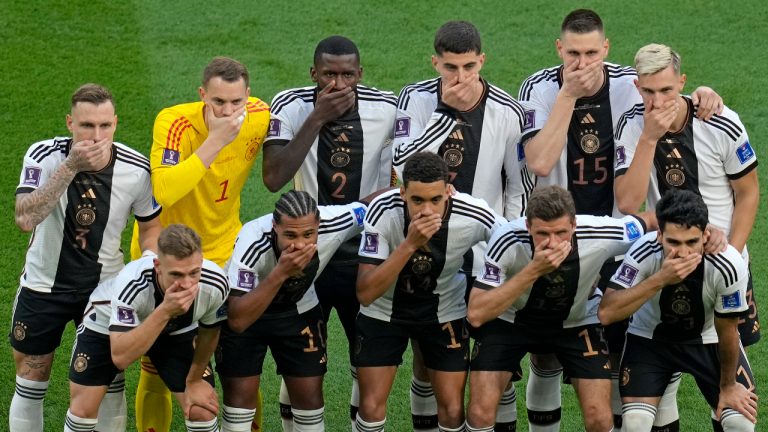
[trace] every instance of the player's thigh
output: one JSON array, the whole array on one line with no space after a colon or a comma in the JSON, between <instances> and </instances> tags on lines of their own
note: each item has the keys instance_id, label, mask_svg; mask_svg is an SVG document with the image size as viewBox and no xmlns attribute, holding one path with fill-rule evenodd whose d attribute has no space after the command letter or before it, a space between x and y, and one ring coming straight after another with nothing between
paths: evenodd
<instances>
[{"instance_id":1,"label":"player's thigh","mask_svg":"<svg viewBox=\"0 0 768 432\"><path fill-rule=\"evenodd\" d=\"M407 346L409 338L408 330L403 326L359 314L356 320L356 337L353 355L353 367L380 367L399 366L402 362L402 358Z\"/></svg>"},{"instance_id":2,"label":"player's thigh","mask_svg":"<svg viewBox=\"0 0 768 432\"><path fill-rule=\"evenodd\" d=\"M572 378L571 381L578 398L580 407L585 418L588 420L604 414L608 415L612 418L610 402L611 402L611 383L610 379L596 379Z\"/></svg>"},{"instance_id":3,"label":"player's thigh","mask_svg":"<svg viewBox=\"0 0 768 432\"><path fill-rule=\"evenodd\" d=\"M327 363L326 342L327 332L320 305L310 310L295 316L269 320L269 346L277 367L277 373L284 376L299 377L319 377L324 375L327 369Z\"/></svg>"},{"instance_id":4,"label":"player's thigh","mask_svg":"<svg viewBox=\"0 0 768 432\"><path fill-rule=\"evenodd\" d=\"M397 366L358 366L357 370L360 395L359 408L359 413L363 420L370 421L378 421L383 420L386 416L386 406L387 400L393 385L397 370Z\"/></svg>"},{"instance_id":5,"label":"player's thigh","mask_svg":"<svg viewBox=\"0 0 768 432\"><path fill-rule=\"evenodd\" d=\"M241 378L248 380L254 377L258 377L261 373L269 342L268 336L272 330L270 326L274 320L259 319L241 333L233 332L225 323L222 327L219 342L215 356L216 360L216 370L222 382L234 380ZM240 398L238 394L230 394L226 385L223 385L225 401L230 397ZM255 395L258 385L249 393ZM245 388L250 389L251 385Z\"/></svg>"},{"instance_id":6,"label":"player's thigh","mask_svg":"<svg viewBox=\"0 0 768 432\"><path fill-rule=\"evenodd\" d=\"M182 334L174 335L161 335L155 342L147 353L147 355L155 366L159 375L171 392L176 393L183 393L186 387L186 379L194 357L194 339L197 332L194 330ZM215 386L213 374L209 374L201 377L212 386Z\"/></svg>"},{"instance_id":7,"label":"player's thigh","mask_svg":"<svg viewBox=\"0 0 768 432\"><path fill-rule=\"evenodd\" d=\"M464 399L465 387L467 376L467 370L450 372L428 369L429 376L438 406L448 411L450 415L458 415L464 411Z\"/></svg>"},{"instance_id":8,"label":"player's thigh","mask_svg":"<svg viewBox=\"0 0 768 432\"><path fill-rule=\"evenodd\" d=\"M439 372L467 372L469 365L470 340L467 324L464 318L442 323L411 326L411 337L417 340L425 365L429 370Z\"/></svg>"},{"instance_id":9,"label":"player's thigh","mask_svg":"<svg viewBox=\"0 0 768 432\"><path fill-rule=\"evenodd\" d=\"M513 380L520 377L520 361L528 353L530 345L528 333L511 323L500 319L495 319L474 330L473 335L475 339L470 358L470 371L507 372L511 374Z\"/></svg>"},{"instance_id":10,"label":"player's thigh","mask_svg":"<svg viewBox=\"0 0 768 432\"><path fill-rule=\"evenodd\" d=\"M654 344L651 340L630 334L628 334L626 343L621 362L619 381L620 394L624 403L631 401L641 401L647 399L653 400L662 396L673 374L680 370L670 361L676 353L669 352L666 346L661 344Z\"/></svg>"},{"instance_id":11,"label":"player's thigh","mask_svg":"<svg viewBox=\"0 0 768 432\"><path fill-rule=\"evenodd\" d=\"M719 385L721 372L719 350L717 344L687 346L689 361L687 362L688 368L683 371L693 376L701 392L711 407L716 407L718 403L720 389ZM749 363L742 347L740 347L736 373L736 381L752 391L756 389L754 377Z\"/></svg>"},{"instance_id":12,"label":"player's thigh","mask_svg":"<svg viewBox=\"0 0 768 432\"><path fill-rule=\"evenodd\" d=\"M322 386L323 384L323 376L297 377L284 375L283 378L290 397L291 405L295 408L303 410L314 410L323 407L324 403Z\"/></svg>"},{"instance_id":13,"label":"player's thigh","mask_svg":"<svg viewBox=\"0 0 768 432\"><path fill-rule=\"evenodd\" d=\"M120 371L112 361L109 337L80 327L74 343L69 369L70 391L70 409L75 416L86 418L96 418L101 400L104 396L109 385Z\"/></svg>"}]
</instances>

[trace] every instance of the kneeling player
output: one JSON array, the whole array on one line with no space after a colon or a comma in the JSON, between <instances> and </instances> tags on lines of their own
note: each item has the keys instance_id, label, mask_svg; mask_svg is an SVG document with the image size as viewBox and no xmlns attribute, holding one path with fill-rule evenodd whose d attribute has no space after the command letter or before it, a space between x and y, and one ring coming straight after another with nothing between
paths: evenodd
<instances>
[{"instance_id":1,"label":"kneeling player","mask_svg":"<svg viewBox=\"0 0 768 432\"><path fill-rule=\"evenodd\" d=\"M692 192L672 189L656 205L659 232L646 235L634 245L613 277L600 306L600 319L605 324L624 319L632 315L621 365L622 377L620 389L623 402L623 425L626 432L650 431L657 405L671 376L678 371L693 374L699 388L720 421L724 431L754 431L757 411L757 399L751 370L739 341L738 320L748 308L746 297L748 269L739 252L731 245L722 253L704 255L705 230L708 220L708 210L702 198Z\"/></svg>"},{"instance_id":2,"label":"kneeling player","mask_svg":"<svg viewBox=\"0 0 768 432\"><path fill-rule=\"evenodd\" d=\"M64 428L65 432L84 432L94 430L99 406L114 376L145 354L151 359L160 376L182 406L188 431L203 432L217 432L218 402L211 375L204 372L214 351L219 337L219 324L224 318L222 306L229 292L225 274L216 264L202 258L200 238L194 231L183 225L175 224L163 229L158 240L159 255L146 256L130 263L115 277L98 286L92 295L76 339L69 372L71 401Z\"/></svg>"}]
</instances>

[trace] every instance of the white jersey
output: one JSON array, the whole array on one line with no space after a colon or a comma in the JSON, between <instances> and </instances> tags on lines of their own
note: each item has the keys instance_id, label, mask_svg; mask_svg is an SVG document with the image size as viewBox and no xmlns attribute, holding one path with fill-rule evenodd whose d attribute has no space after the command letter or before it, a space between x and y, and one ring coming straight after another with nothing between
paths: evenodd
<instances>
[{"instance_id":1,"label":"white jersey","mask_svg":"<svg viewBox=\"0 0 768 432\"><path fill-rule=\"evenodd\" d=\"M651 211L666 191L673 188L685 189L696 193L702 197L708 208L710 222L729 234L734 207L734 194L730 182L751 172L757 165L757 157L749 142L746 131L737 114L725 106L721 115L714 115L708 122L695 118L695 109L689 97L684 97L688 107L688 116L685 127L678 133L666 133L657 143L648 186L647 207ZM623 175L631 164L644 126L643 107L625 113L616 128L616 176Z\"/></svg>"},{"instance_id":2,"label":"white jersey","mask_svg":"<svg viewBox=\"0 0 768 432\"><path fill-rule=\"evenodd\" d=\"M427 245L414 253L400 272L396 280L383 295L367 306L361 306L360 313L382 321L414 324L442 323L465 317L467 308L464 299L466 289L466 279L464 274L459 272L464 261L463 256L475 243L488 241L493 230L504 222L503 218L495 214L484 201L462 193L458 193L449 198L442 226L431 238ZM372 202L365 220L365 227L359 251L361 264L382 264L405 239L410 221L406 205L397 189L381 194Z\"/></svg>"},{"instance_id":3,"label":"white jersey","mask_svg":"<svg viewBox=\"0 0 768 432\"><path fill-rule=\"evenodd\" d=\"M537 185L557 185L570 191L574 199L577 214L588 214L598 216L620 216L613 198L614 184L613 160L615 152L613 126L622 114L637 104L641 104L642 100L634 84L637 75L634 69L604 62L605 83L602 88L593 96L578 99L574 107L567 134L567 141L559 160L547 177L537 177ZM527 141L543 128L548 119L562 85L562 65L541 70L532 75L523 82L519 92L519 100L525 104L527 121L523 141Z\"/></svg>"},{"instance_id":4,"label":"white jersey","mask_svg":"<svg viewBox=\"0 0 768 432\"><path fill-rule=\"evenodd\" d=\"M153 261L156 255L147 255L126 265L116 276L101 283L91 295L83 319L83 325L90 330L107 335L111 332L127 332L137 327L148 318L163 301L164 293L158 284ZM229 286L224 271L211 261L203 259L199 289L197 296L187 312L170 320L165 327L161 334L174 335L186 333L200 326L209 327L217 326L227 318L224 303L229 292Z\"/></svg>"},{"instance_id":5,"label":"white jersey","mask_svg":"<svg viewBox=\"0 0 768 432\"><path fill-rule=\"evenodd\" d=\"M577 214L571 253L556 270L537 279L529 290L518 298L499 318L511 323L542 328L569 328L598 323L597 312L600 297L595 288L600 276L600 270L606 260L625 253L635 241L646 232L643 221L633 216L627 216L621 219ZM494 233L486 252L484 269L474 285L480 288L489 290L502 285L532 261L533 251L531 236L527 230L524 217L508 223Z\"/></svg>"},{"instance_id":6,"label":"white jersey","mask_svg":"<svg viewBox=\"0 0 768 432\"><path fill-rule=\"evenodd\" d=\"M400 178L407 159L416 152L429 151L438 154L447 162L451 176L451 182L457 190L485 200L495 212L508 218L522 216L529 193L533 187L533 178L528 173L520 145L524 126L524 111L521 105L503 90L484 81L484 93L478 105L466 112L458 112L442 103L440 95L441 84L440 77L403 87L398 100L398 112L395 125L393 166Z\"/></svg>"},{"instance_id":7,"label":"white jersey","mask_svg":"<svg viewBox=\"0 0 768 432\"><path fill-rule=\"evenodd\" d=\"M348 204L390 185L391 177L391 154L392 134L396 110L396 98L393 93L358 85L356 91L356 107L341 117L324 125L294 178L294 189L309 192L320 205ZM315 107L317 87L303 87L284 91L277 94L273 100L270 112L270 124L264 146L285 145L293 139Z\"/></svg>"},{"instance_id":8,"label":"white jersey","mask_svg":"<svg viewBox=\"0 0 768 432\"><path fill-rule=\"evenodd\" d=\"M27 252L24 270L20 279L20 285L35 291L50 293L91 293L98 283L118 273L124 267L124 257L120 248L121 234L132 212L139 221L151 220L162 211L152 197L149 161L144 155L122 144L113 142L112 157L108 165L99 172L78 172L49 215L34 229ZM33 144L26 153L16 194L31 193L46 183L68 156L72 143L72 138L59 137Z\"/></svg>"},{"instance_id":9,"label":"white jersey","mask_svg":"<svg viewBox=\"0 0 768 432\"><path fill-rule=\"evenodd\" d=\"M367 206L359 201L347 205L331 206L319 206L320 218L316 253L300 277L292 277L285 281L263 314L270 317L291 316L307 312L319 303L313 284L340 245L361 232ZM280 256L273 227L273 215L269 214L246 223L238 235L232 257L228 265L227 271L234 295L243 295L258 287L260 281L266 278L276 266Z\"/></svg>"},{"instance_id":10,"label":"white jersey","mask_svg":"<svg viewBox=\"0 0 768 432\"><path fill-rule=\"evenodd\" d=\"M714 254L704 254L699 266L679 284L665 286L635 312L631 319L628 332L645 338L675 343L699 344L718 343L718 338L714 323L714 317L740 317L748 308L746 292L749 277L747 265L735 248L729 245L725 252ZM640 239L625 256L623 262L607 286L614 289L630 289L660 271L664 258L663 248L657 241L657 235L654 231Z\"/></svg>"}]
</instances>

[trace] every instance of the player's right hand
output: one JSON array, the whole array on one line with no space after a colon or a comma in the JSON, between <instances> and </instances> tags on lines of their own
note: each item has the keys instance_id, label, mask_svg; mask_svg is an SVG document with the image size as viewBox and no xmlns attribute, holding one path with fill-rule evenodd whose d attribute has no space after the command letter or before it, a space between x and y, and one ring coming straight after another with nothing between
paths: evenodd
<instances>
[{"instance_id":1,"label":"player's right hand","mask_svg":"<svg viewBox=\"0 0 768 432\"><path fill-rule=\"evenodd\" d=\"M602 59L597 60L587 65L583 68L579 69L580 59L575 59L563 67L563 84L561 90L566 96L576 99L591 96L595 93L595 88L601 80L603 73L603 63Z\"/></svg>"},{"instance_id":2,"label":"player's right hand","mask_svg":"<svg viewBox=\"0 0 768 432\"><path fill-rule=\"evenodd\" d=\"M276 268L280 273L291 277L301 273L305 267L309 264L317 249L317 244L304 244L304 246L300 248L295 247L293 243L289 247L282 251L279 259Z\"/></svg>"},{"instance_id":3,"label":"player's right hand","mask_svg":"<svg viewBox=\"0 0 768 432\"><path fill-rule=\"evenodd\" d=\"M244 122L247 115L245 105L234 111L228 116L216 117L211 107L205 104L204 111L207 126L209 130L209 138L213 138L223 146L227 145L236 139Z\"/></svg>"},{"instance_id":4,"label":"player's right hand","mask_svg":"<svg viewBox=\"0 0 768 432\"><path fill-rule=\"evenodd\" d=\"M720 418L723 409L728 408L735 409L743 415L754 424L756 422L758 406L758 397L754 392L749 390L742 383L736 382L726 387L721 387L718 400L718 404L715 415Z\"/></svg>"},{"instance_id":5,"label":"player's right hand","mask_svg":"<svg viewBox=\"0 0 768 432\"><path fill-rule=\"evenodd\" d=\"M643 135L653 141L656 141L666 134L669 129L676 118L680 107L680 98L666 101L657 106L651 98L645 106Z\"/></svg>"},{"instance_id":6,"label":"player's right hand","mask_svg":"<svg viewBox=\"0 0 768 432\"><path fill-rule=\"evenodd\" d=\"M355 87L349 87L339 90L335 90L336 81L334 79L324 88L318 93L313 114L324 124L337 119L354 107L355 101Z\"/></svg>"},{"instance_id":7,"label":"player's right hand","mask_svg":"<svg viewBox=\"0 0 768 432\"><path fill-rule=\"evenodd\" d=\"M186 313L194 301L198 293L199 288L199 284L195 283L189 288L183 288L179 282L180 281L175 281L166 289L161 305L169 315L171 317L175 317Z\"/></svg>"},{"instance_id":8,"label":"player's right hand","mask_svg":"<svg viewBox=\"0 0 768 432\"><path fill-rule=\"evenodd\" d=\"M571 242L567 241L562 242L556 246L551 248L549 246L549 239L545 239L535 247L533 258L530 265L532 265L535 272L540 276L551 272L558 268L561 264L568 256L572 250Z\"/></svg>"},{"instance_id":9,"label":"player's right hand","mask_svg":"<svg viewBox=\"0 0 768 432\"><path fill-rule=\"evenodd\" d=\"M672 249L669 254L665 257L661 268L658 273L661 277L664 285L670 285L679 283L695 270L701 261L703 255L696 253L691 253L684 257L680 257L677 249Z\"/></svg>"},{"instance_id":10,"label":"player's right hand","mask_svg":"<svg viewBox=\"0 0 768 432\"><path fill-rule=\"evenodd\" d=\"M71 168L77 172L102 170L111 157L112 142L110 138L105 138L99 141L87 140L80 141L72 145L68 156L65 163Z\"/></svg>"},{"instance_id":11,"label":"player's right hand","mask_svg":"<svg viewBox=\"0 0 768 432\"><path fill-rule=\"evenodd\" d=\"M426 245L431 238L442 226L442 217L439 213L434 213L427 215L422 215L422 213L417 213L411 220L405 240L409 242L417 249Z\"/></svg>"},{"instance_id":12,"label":"player's right hand","mask_svg":"<svg viewBox=\"0 0 768 432\"><path fill-rule=\"evenodd\" d=\"M453 80L449 81L441 80L441 99L443 103L459 111L466 111L470 110L475 102L476 95L475 88L479 83L479 74L475 73L460 82L457 75Z\"/></svg>"}]
</instances>

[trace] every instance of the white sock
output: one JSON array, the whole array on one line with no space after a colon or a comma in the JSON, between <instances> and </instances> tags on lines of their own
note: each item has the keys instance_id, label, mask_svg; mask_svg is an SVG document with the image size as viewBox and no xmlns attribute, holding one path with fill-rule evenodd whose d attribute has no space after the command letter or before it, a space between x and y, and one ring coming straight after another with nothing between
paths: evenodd
<instances>
[{"instance_id":1,"label":"white sock","mask_svg":"<svg viewBox=\"0 0 768 432\"><path fill-rule=\"evenodd\" d=\"M325 430L324 423L324 407L312 410L300 410L292 407L293 421L293 428L295 432L321 432Z\"/></svg>"},{"instance_id":2,"label":"white sock","mask_svg":"<svg viewBox=\"0 0 768 432\"><path fill-rule=\"evenodd\" d=\"M465 432L466 430L466 423L464 423L459 426L455 428L449 428L438 424L438 431L441 432Z\"/></svg>"},{"instance_id":3,"label":"white sock","mask_svg":"<svg viewBox=\"0 0 768 432\"><path fill-rule=\"evenodd\" d=\"M656 416L653 424L654 428L669 429L679 430L679 425L672 425L675 423L679 423L679 416L677 402L676 398L682 375L680 372L673 374L657 407Z\"/></svg>"},{"instance_id":4,"label":"white sock","mask_svg":"<svg viewBox=\"0 0 768 432\"><path fill-rule=\"evenodd\" d=\"M622 402L619 389L620 387L620 372L611 372L611 406L614 423L614 432L622 432Z\"/></svg>"},{"instance_id":5,"label":"white sock","mask_svg":"<svg viewBox=\"0 0 768 432\"><path fill-rule=\"evenodd\" d=\"M529 431L534 432L558 432L560 429L561 407L561 392L560 385L562 374L562 368L554 370L542 370L531 364L529 378L526 389L526 403L528 412L529 426Z\"/></svg>"},{"instance_id":6,"label":"white sock","mask_svg":"<svg viewBox=\"0 0 768 432\"><path fill-rule=\"evenodd\" d=\"M42 382L29 380L16 376L16 383L15 392L10 403L9 416L9 432L43 432L43 402L48 386L48 381Z\"/></svg>"},{"instance_id":7,"label":"white sock","mask_svg":"<svg viewBox=\"0 0 768 432\"><path fill-rule=\"evenodd\" d=\"M651 430L656 413L656 407L650 404L635 402L637 403L624 403L623 408L622 419L624 432L648 432Z\"/></svg>"},{"instance_id":8,"label":"white sock","mask_svg":"<svg viewBox=\"0 0 768 432\"><path fill-rule=\"evenodd\" d=\"M283 379L281 379L281 383L279 395L280 412L282 428L282 432L293 432L294 428L293 418L291 405L290 398L288 393L287 388Z\"/></svg>"},{"instance_id":9,"label":"white sock","mask_svg":"<svg viewBox=\"0 0 768 432\"><path fill-rule=\"evenodd\" d=\"M93 431L95 428L97 423L97 419L90 419L82 418L75 416L68 410L66 414L64 429L64 432L86 432ZM107 431L125 431L124 427L122 430L110 429L101 429Z\"/></svg>"},{"instance_id":10,"label":"white sock","mask_svg":"<svg viewBox=\"0 0 768 432\"><path fill-rule=\"evenodd\" d=\"M367 422L361 419L359 415L356 418L355 426L352 432L383 432L386 419L380 421L372 422Z\"/></svg>"},{"instance_id":11,"label":"white sock","mask_svg":"<svg viewBox=\"0 0 768 432\"><path fill-rule=\"evenodd\" d=\"M515 385L511 382L510 382L502 395L497 409L496 420L496 427L493 429L499 432L512 432L516 430L517 411ZM470 428L468 424L466 428Z\"/></svg>"},{"instance_id":12,"label":"white sock","mask_svg":"<svg viewBox=\"0 0 768 432\"><path fill-rule=\"evenodd\" d=\"M101 431L126 431L127 413L126 400L124 391L125 387L125 377L123 372L117 374L109 386L100 405L98 413L98 422L96 426L96 430Z\"/></svg>"},{"instance_id":13,"label":"white sock","mask_svg":"<svg viewBox=\"0 0 768 432\"><path fill-rule=\"evenodd\" d=\"M466 431L469 432L494 432L495 430L494 426L491 426L479 428L475 428L471 426L468 422L465 422Z\"/></svg>"},{"instance_id":14,"label":"white sock","mask_svg":"<svg viewBox=\"0 0 768 432\"><path fill-rule=\"evenodd\" d=\"M352 384L350 400L350 420L353 429L356 420L357 412L359 408L359 384L357 376L357 368L353 366L350 366L350 371L352 379Z\"/></svg>"},{"instance_id":15,"label":"white sock","mask_svg":"<svg viewBox=\"0 0 768 432\"><path fill-rule=\"evenodd\" d=\"M410 394L410 400L413 429L422 432L438 432L437 409L437 404L431 384L428 382L420 380L412 375Z\"/></svg>"},{"instance_id":16,"label":"white sock","mask_svg":"<svg viewBox=\"0 0 768 432\"><path fill-rule=\"evenodd\" d=\"M729 408L723 410L720 421L725 432L753 432L755 429L755 425L748 420L744 415L737 411Z\"/></svg>"},{"instance_id":17,"label":"white sock","mask_svg":"<svg viewBox=\"0 0 768 432\"><path fill-rule=\"evenodd\" d=\"M185 424L188 432L218 432L218 425L217 418L214 418L208 421L199 421L185 420Z\"/></svg>"},{"instance_id":18,"label":"white sock","mask_svg":"<svg viewBox=\"0 0 768 432\"><path fill-rule=\"evenodd\" d=\"M223 405L221 427L221 432L250 432L251 428L251 424L256 410L252 409L239 408Z\"/></svg>"}]
</instances>

